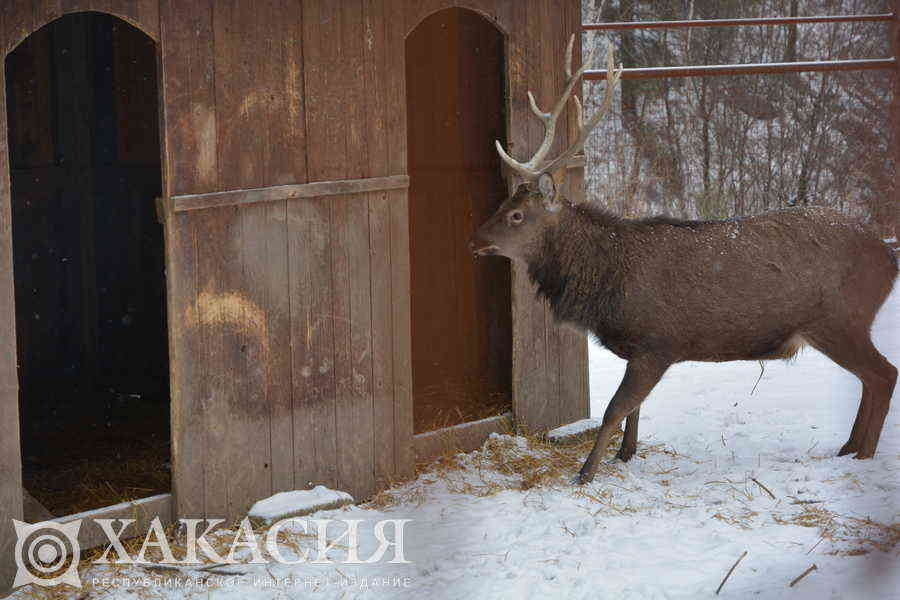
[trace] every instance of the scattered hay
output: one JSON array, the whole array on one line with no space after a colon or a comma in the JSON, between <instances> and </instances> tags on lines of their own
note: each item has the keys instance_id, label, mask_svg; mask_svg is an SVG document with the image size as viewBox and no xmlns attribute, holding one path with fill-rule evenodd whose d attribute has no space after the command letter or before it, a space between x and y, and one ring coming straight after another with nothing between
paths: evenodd
<instances>
[{"instance_id":1,"label":"scattered hay","mask_svg":"<svg viewBox=\"0 0 900 600\"><path fill-rule=\"evenodd\" d=\"M507 391L496 390L490 381L483 378L472 377L464 381L449 380L416 389L416 403L414 413L414 433L419 434L495 416L511 411L512 407L512 399Z\"/></svg>"},{"instance_id":2,"label":"scattered hay","mask_svg":"<svg viewBox=\"0 0 900 600\"><path fill-rule=\"evenodd\" d=\"M716 513L711 517L743 530L748 530L752 529L753 519L760 514L749 509L744 509L739 511L728 514L720 512Z\"/></svg>"},{"instance_id":3,"label":"scattered hay","mask_svg":"<svg viewBox=\"0 0 900 600\"><path fill-rule=\"evenodd\" d=\"M900 541L900 523L887 524L868 518L863 519L839 515L821 505L803 505L803 511L786 518L773 513L773 519L780 524L816 528L820 531L821 539L831 542L833 549L825 553L833 555L854 556L867 554L872 551L890 552L895 549Z\"/></svg>"}]
</instances>

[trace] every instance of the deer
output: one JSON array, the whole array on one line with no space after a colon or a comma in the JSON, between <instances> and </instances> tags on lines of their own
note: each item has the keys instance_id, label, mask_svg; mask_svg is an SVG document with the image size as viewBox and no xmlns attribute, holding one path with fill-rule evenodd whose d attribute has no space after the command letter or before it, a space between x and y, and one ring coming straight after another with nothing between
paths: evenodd
<instances>
[{"instance_id":1,"label":"deer","mask_svg":"<svg viewBox=\"0 0 900 600\"><path fill-rule=\"evenodd\" d=\"M682 361L757 361L793 358L804 345L818 350L862 381L862 395L849 438L836 454L865 460L874 456L897 378L897 369L874 347L870 327L894 284L899 269L894 254L864 223L826 207L791 207L758 215L720 220L680 220L664 217L628 219L574 197L567 184L567 165L580 154L589 135L612 106L614 91L623 71L615 68L613 48L608 46L605 95L598 111L587 120L574 90L594 54L572 73L573 35L565 52L565 89L549 113L541 111L530 91L527 96L531 110L543 123L545 136L533 156L523 163L513 159L496 140L496 151L513 176L512 193L473 235L469 245L475 256L505 256L525 270L539 296L549 303L555 322L584 331L627 363L625 375L605 411L593 447L572 483L591 482L613 435L625 427L617 458L628 462L636 453L640 405L671 366ZM548 159L558 120L571 98L579 126L575 141L558 156Z\"/></svg>"}]
</instances>

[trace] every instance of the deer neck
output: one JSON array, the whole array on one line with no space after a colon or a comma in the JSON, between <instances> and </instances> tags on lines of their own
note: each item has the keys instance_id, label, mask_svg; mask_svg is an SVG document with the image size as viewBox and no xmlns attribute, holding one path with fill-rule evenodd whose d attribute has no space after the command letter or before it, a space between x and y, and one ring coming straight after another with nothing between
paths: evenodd
<instances>
[{"instance_id":1,"label":"deer neck","mask_svg":"<svg viewBox=\"0 0 900 600\"><path fill-rule=\"evenodd\" d=\"M604 263L608 270L615 262L618 219L606 211L588 206L566 206L561 209L560 217L554 225L546 230L528 260L528 275L537 287L538 294L548 300L558 320L578 323L580 319L576 307L579 291L596 286L598 273L588 271L582 267L587 257L595 262L598 256L608 258Z\"/></svg>"}]
</instances>

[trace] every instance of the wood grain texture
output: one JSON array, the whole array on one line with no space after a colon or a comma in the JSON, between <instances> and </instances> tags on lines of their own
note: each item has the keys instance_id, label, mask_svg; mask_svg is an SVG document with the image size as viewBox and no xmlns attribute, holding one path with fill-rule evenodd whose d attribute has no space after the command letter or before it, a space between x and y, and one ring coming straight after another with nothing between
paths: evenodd
<instances>
[{"instance_id":1,"label":"wood grain texture","mask_svg":"<svg viewBox=\"0 0 900 600\"><path fill-rule=\"evenodd\" d=\"M292 200L287 204L290 288L292 381L295 481L297 488L303 489L319 483L333 488L337 480L336 461L336 447L334 359L334 324L332 316L331 198Z\"/></svg>"},{"instance_id":2,"label":"wood grain texture","mask_svg":"<svg viewBox=\"0 0 900 600\"><path fill-rule=\"evenodd\" d=\"M171 213L171 201L163 201L169 210L166 219L166 258L167 268L172 439L173 487L176 514L180 517L199 518L210 514L206 501L206 456L211 450L205 430L205 408L210 390L205 380L207 365L203 359L206 346L200 322L200 308L198 304L200 271L200 240L196 216ZM214 190L217 185L215 99L213 88L212 15L209 5L185 0L163 0L160 4L162 22L160 76L165 106L161 108L165 196L170 197L178 193Z\"/></svg>"},{"instance_id":3,"label":"wood grain texture","mask_svg":"<svg viewBox=\"0 0 900 600\"><path fill-rule=\"evenodd\" d=\"M271 0L268 27L274 29L257 42L264 44L263 57L268 56L262 67L270 87L266 116L268 127L268 143L263 150L266 185L276 185L307 181L306 156L308 149L306 145L303 50L302 36L303 32L301 4L294 0Z\"/></svg>"},{"instance_id":4,"label":"wood grain texture","mask_svg":"<svg viewBox=\"0 0 900 600\"><path fill-rule=\"evenodd\" d=\"M511 412L505 414L434 431L415 435L413 443L417 462L430 462L440 457L461 452L470 452L481 447L489 436L493 433L507 434L513 430L514 425Z\"/></svg>"},{"instance_id":5,"label":"wood grain texture","mask_svg":"<svg viewBox=\"0 0 900 600\"><path fill-rule=\"evenodd\" d=\"M393 414L395 478L412 477L415 467L415 459L412 447L413 424L411 340L409 241L408 219L409 213L407 190L398 190L386 193L388 249L388 259L390 263L390 322L391 352L393 377L390 391L393 401L391 408ZM389 108L386 125L387 131L388 173L407 174L407 151L405 61L405 37L407 32L405 18L406 0L388 0L384 5L386 63L392 67L387 70L385 82L387 104Z\"/></svg>"},{"instance_id":6,"label":"wood grain texture","mask_svg":"<svg viewBox=\"0 0 900 600\"><path fill-rule=\"evenodd\" d=\"M203 405L200 395L203 366L199 358L202 351L202 343L197 302L198 243L192 215L177 214L167 211L164 218L166 242L166 268L168 279L168 303L172 452L172 481L176 515L186 518L199 518L205 515L204 470L205 443Z\"/></svg>"},{"instance_id":7,"label":"wood grain texture","mask_svg":"<svg viewBox=\"0 0 900 600\"><path fill-rule=\"evenodd\" d=\"M23 519L18 389L16 367L16 354L14 288L12 262L11 194L9 174L7 127L3 126L0 130L0 342L3 359L0 363L0 594L5 593L12 582L15 574L14 549L16 538L11 519ZM5 72L0 72L0 117L6 118L6 85Z\"/></svg>"},{"instance_id":8,"label":"wood grain texture","mask_svg":"<svg viewBox=\"0 0 900 600\"><path fill-rule=\"evenodd\" d=\"M245 414L239 393L246 389L246 376L240 351L247 326L247 300L239 291L241 256L241 222L238 208L227 208L198 215L194 222L197 238L197 309L202 346L197 359L203 366L199 393L204 421L202 432L204 436L204 483L205 513L210 517L231 519L238 515L240 496L232 496L237 484L246 480L250 460L234 463L235 456L244 450L232 437L233 433L241 435ZM200 431L194 430L191 435L199 435Z\"/></svg>"},{"instance_id":9,"label":"wood grain texture","mask_svg":"<svg viewBox=\"0 0 900 600\"><path fill-rule=\"evenodd\" d=\"M388 202L390 209L390 238L393 347L395 448L396 474L399 479L413 476L415 465L415 459L411 441L413 434L412 360L411 340L409 258L408 197L405 191L388 192Z\"/></svg>"},{"instance_id":10,"label":"wood grain texture","mask_svg":"<svg viewBox=\"0 0 900 600\"><path fill-rule=\"evenodd\" d=\"M371 378L373 437L373 470L374 484L377 489L383 488L394 478L395 470L394 440L396 433L393 410L393 373L390 242L390 210L387 193L378 191L366 195L368 203L370 289L371 305L371 339L372 373ZM390 68L387 61L387 25L385 17L385 3L380 0L366 0L363 6L366 43L364 76L365 76L368 152L368 176L373 177L388 175L389 167L387 120L390 109L387 103L388 92L386 85Z\"/></svg>"},{"instance_id":11,"label":"wood grain texture","mask_svg":"<svg viewBox=\"0 0 900 600\"><path fill-rule=\"evenodd\" d=\"M332 226L334 230L333 275L335 283L334 318L335 322L337 447L339 476L342 486L358 499L367 498L374 492L374 421L372 385L373 373L369 209L367 198L336 196L332 204ZM365 72L365 54L368 46L363 0L341 2L341 31L343 63L351 78L343 86L346 110L346 177L363 178L369 171L368 153L367 93Z\"/></svg>"},{"instance_id":12,"label":"wood grain texture","mask_svg":"<svg viewBox=\"0 0 900 600\"><path fill-rule=\"evenodd\" d=\"M210 3L191 0L161 0L162 78L165 122L164 141L166 152L165 178L167 187L167 196L214 191L219 189L217 161L217 133L212 12Z\"/></svg>"},{"instance_id":13,"label":"wood grain texture","mask_svg":"<svg viewBox=\"0 0 900 600\"><path fill-rule=\"evenodd\" d=\"M590 416L588 369L588 352L587 335L564 327L560 331L560 359L559 424L567 424ZM580 66L582 56L581 7L578 2L564 2L565 30L561 37L566 41L570 35L575 35L574 55L576 64L572 66L573 71ZM577 160L570 162L567 172L568 193L575 203L585 201L584 188L585 159L582 154ZM566 144L573 142L577 136L579 125L574 111L566 111L567 120L566 135ZM583 84L578 84L575 93L583 100Z\"/></svg>"},{"instance_id":14,"label":"wood grain texture","mask_svg":"<svg viewBox=\"0 0 900 600\"><path fill-rule=\"evenodd\" d=\"M360 179L346 179L334 181L324 181L302 184L277 185L254 189L183 195L173 197L174 208L176 212L241 205L248 205L301 198L313 198L334 195L361 194L366 192L406 188L410 184L407 175L386 176Z\"/></svg>"},{"instance_id":15,"label":"wood grain texture","mask_svg":"<svg viewBox=\"0 0 900 600\"><path fill-rule=\"evenodd\" d=\"M167 527L175 521L173 510L174 506L172 494L161 494L130 502L125 502L111 506L53 519L56 523L65 524L78 520L83 521L78 534L78 542L82 552L94 548L110 544L106 533L96 524L95 519L135 519L122 534L120 539L125 540L136 537L144 537L149 529L151 521L158 517L163 527ZM121 523L115 523L117 531Z\"/></svg>"},{"instance_id":16,"label":"wood grain texture","mask_svg":"<svg viewBox=\"0 0 900 600\"><path fill-rule=\"evenodd\" d=\"M546 307L535 295L535 290L526 273L518 264L513 267L513 404L516 423L529 431L538 431L551 421L548 405ZM540 102L546 104L542 82L543 66L542 37L533 34L542 30L541 0L531 0L520 5L519 26L515 28L513 48L510 53L511 139L515 158L526 159L535 151L543 135L542 125L531 112L527 102L527 90L534 90Z\"/></svg>"}]
</instances>

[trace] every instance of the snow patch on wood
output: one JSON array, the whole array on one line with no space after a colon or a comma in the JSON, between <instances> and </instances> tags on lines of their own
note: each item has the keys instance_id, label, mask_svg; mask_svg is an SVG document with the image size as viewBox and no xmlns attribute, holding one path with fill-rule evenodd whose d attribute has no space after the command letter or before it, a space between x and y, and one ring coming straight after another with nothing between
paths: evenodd
<instances>
[{"instance_id":1,"label":"snow patch on wood","mask_svg":"<svg viewBox=\"0 0 900 600\"><path fill-rule=\"evenodd\" d=\"M268 526L286 518L307 515L322 510L326 510L338 508L354 502L353 497L346 492L335 490L319 485L310 490L300 490L281 492L255 503L251 508L248 515L254 526Z\"/></svg>"},{"instance_id":2,"label":"snow patch on wood","mask_svg":"<svg viewBox=\"0 0 900 600\"><path fill-rule=\"evenodd\" d=\"M602 423L601 419L595 419L587 418L550 430L547 434L547 438L550 442L557 443L563 443L576 440L598 431Z\"/></svg>"}]
</instances>

